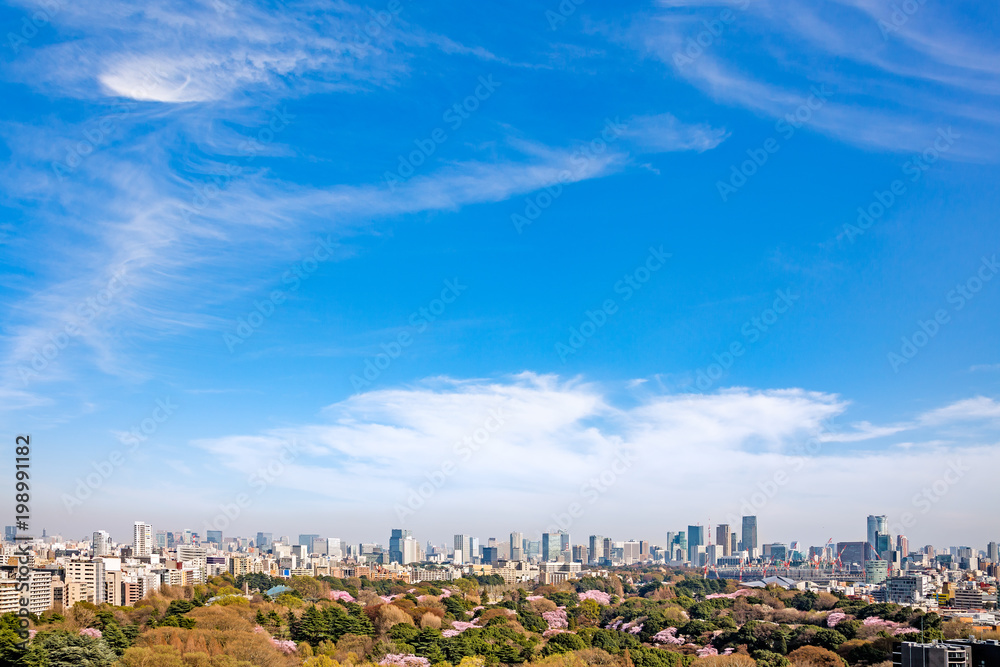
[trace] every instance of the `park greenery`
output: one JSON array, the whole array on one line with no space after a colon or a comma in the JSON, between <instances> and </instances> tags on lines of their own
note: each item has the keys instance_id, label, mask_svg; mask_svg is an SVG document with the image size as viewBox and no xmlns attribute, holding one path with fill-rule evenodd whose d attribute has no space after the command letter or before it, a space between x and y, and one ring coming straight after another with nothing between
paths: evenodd
<instances>
[{"instance_id":1,"label":"park greenery","mask_svg":"<svg viewBox=\"0 0 1000 667\"><path fill-rule=\"evenodd\" d=\"M288 581L261 574L216 577L204 585L165 588L129 608L79 602L70 609L48 612L30 619L31 640L19 644L17 616L0 616L0 667L277 667L299 665L306 667L485 667L508 665L531 667L888 667L893 641L927 639L966 636L966 629L935 614L889 604L874 604L829 593L769 588L740 590L734 582L704 579L691 571L660 568L646 571L624 570L555 585L507 584L495 576L411 585L389 580L295 577Z\"/></svg>"}]
</instances>

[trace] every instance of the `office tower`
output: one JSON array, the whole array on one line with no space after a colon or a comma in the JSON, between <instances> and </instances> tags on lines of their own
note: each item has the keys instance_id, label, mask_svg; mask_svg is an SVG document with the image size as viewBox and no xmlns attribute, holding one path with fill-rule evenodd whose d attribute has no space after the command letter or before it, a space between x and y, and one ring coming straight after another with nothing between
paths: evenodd
<instances>
[{"instance_id":1,"label":"office tower","mask_svg":"<svg viewBox=\"0 0 1000 667\"><path fill-rule=\"evenodd\" d=\"M676 533L672 531L668 531L666 535L666 540L665 544L667 553L672 557L671 551L676 537ZM669 556L668 560L672 559Z\"/></svg>"},{"instance_id":2,"label":"office tower","mask_svg":"<svg viewBox=\"0 0 1000 667\"><path fill-rule=\"evenodd\" d=\"M510 535L510 560L517 561L524 560L523 542L524 540L522 532L512 532Z\"/></svg>"},{"instance_id":3,"label":"office tower","mask_svg":"<svg viewBox=\"0 0 1000 667\"><path fill-rule=\"evenodd\" d=\"M873 549L877 547L877 533L888 534L887 523L887 517L884 515L869 515L867 518L867 542L871 545Z\"/></svg>"},{"instance_id":4,"label":"office tower","mask_svg":"<svg viewBox=\"0 0 1000 667\"><path fill-rule=\"evenodd\" d=\"M1000 547L998 547L998 543L992 540L987 546L987 558L994 563L1000 562Z\"/></svg>"},{"instance_id":5,"label":"office tower","mask_svg":"<svg viewBox=\"0 0 1000 667\"><path fill-rule=\"evenodd\" d=\"M891 536L880 532L876 534L876 541L874 544L875 551L879 557L885 558L884 554L892 550Z\"/></svg>"},{"instance_id":6,"label":"office tower","mask_svg":"<svg viewBox=\"0 0 1000 667\"><path fill-rule=\"evenodd\" d=\"M525 554L527 559L539 558L541 553L541 542L528 540L525 547Z\"/></svg>"},{"instance_id":7,"label":"office tower","mask_svg":"<svg viewBox=\"0 0 1000 667\"><path fill-rule=\"evenodd\" d=\"M544 562L548 562L555 559L557 557L559 546L559 541L558 534L547 533L543 533L541 537L541 560Z\"/></svg>"},{"instance_id":8,"label":"office tower","mask_svg":"<svg viewBox=\"0 0 1000 667\"><path fill-rule=\"evenodd\" d=\"M403 557L402 564L406 565L407 564L418 562L422 559L422 550L418 541L411 536L406 536L402 542L402 555Z\"/></svg>"},{"instance_id":9,"label":"office tower","mask_svg":"<svg viewBox=\"0 0 1000 667\"><path fill-rule=\"evenodd\" d=\"M739 543L737 537L737 533L732 533L730 540L730 553L727 555L737 555L739 551L738 546Z\"/></svg>"},{"instance_id":10,"label":"office tower","mask_svg":"<svg viewBox=\"0 0 1000 667\"><path fill-rule=\"evenodd\" d=\"M900 558L906 558L909 554L909 550L908 539L903 535L901 534L897 536L896 543L896 549L900 554Z\"/></svg>"},{"instance_id":11,"label":"office tower","mask_svg":"<svg viewBox=\"0 0 1000 667\"><path fill-rule=\"evenodd\" d=\"M221 545L223 541L223 535L222 531L208 530L206 533L206 542L222 546Z\"/></svg>"},{"instance_id":12,"label":"office tower","mask_svg":"<svg viewBox=\"0 0 1000 667\"><path fill-rule=\"evenodd\" d=\"M687 532L688 560L697 565L698 560L697 555L698 551L697 547L704 546L704 527L700 525L689 525Z\"/></svg>"},{"instance_id":13,"label":"office tower","mask_svg":"<svg viewBox=\"0 0 1000 667\"><path fill-rule=\"evenodd\" d=\"M255 545L258 549L263 550L270 548L273 543L273 537L272 533L266 532L258 532L256 538Z\"/></svg>"},{"instance_id":14,"label":"office tower","mask_svg":"<svg viewBox=\"0 0 1000 667\"><path fill-rule=\"evenodd\" d=\"M306 546L311 548L314 540L321 536L317 534L301 534L298 536L298 540L296 544Z\"/></svg>"},{"instance_id":15,"label":"office tower","mask_svg":"<svg viewBox=\"0 0 1000 667\"><path fill-rule=\"evenodd\" d=\"M572 558L573 562L585 563L589 563L589 550L587 546L581 545L574 545L572 548Z\"/></svg>"},{"instance_id":16,"label":"office tower","mask_svg":"<svg viewBox=\"0 0 1000 667\"><path fill-rule=\"evenodd\" d=\"M591 535L589 538L589 546L588 550L589 562L591 564L600 564L603 553L603 536L597 535Z\"/></svg>"},{"instance_id":17,"label":"office tower","mask_svg":"<svg viewBox=\"0 0 1000 667\"><path fill-rule=\"evenodd\" d=\"M480 545L478 537L470 537L469 542L468 551L469 555L466 562L473 563L480 558Z\"/></svg>"},{"instance_id":18,"label":"office tower","mask_svg":"<svg viewBox=\"0 0 1000 667\"><path fill-rule=\"evenodd\" d=\"M150 525L137 520L134 524L133 547L133 556L138 557L147 557L151 555L153 543L152 538L152 529Z\"/></svg>"},{"instance_id":19,"label":"office tower","mask_svg":"<svg viewBox=\"0 0 1000 667\"><path fill-rule=\"evenodd\" d=\"M612 563L613 555L613 541L610 537L605 537L603 541L602 558L604 564L609 565Z\"/></svg>"},{"instance_id":20,"label":"office tower","mask_svg":"<svg viewBox=\"0 0 1000 667\"><path fill-rule=\"evenodd\" d=\"M16 537L17 531L16 526L5 526L4 540L8 542L14 542Z\"/></svg>"},{"instance_id":21,"label":"office tower","mask_svg":"<svg viewBox=\"0 0 1000 667\"><path fill-rule=\"evenodd\" d=\"M495 546L488 546L483 548L483 552L482 563L493 566L497 565L498 559L498 548Z\"/></svg>"},{"instance_id":22,"label":"office tower","mask_svg":"<svg viewBox=\"0 0 1000 667\"><path fill-rule=\"evenodd\" d=\"M754 557L754 553L758 546L758 533L757 516L742 516L742 549L749 552L750 557Z\"/></svg>"},{"instance_id":23,"label":"office tower","mask_svg":"<svg viewBox=\"0 0 1000 667\"><path fill-rule=\"evenodd\" d=\"M471 538L463 534L456 534L454 537L453 548L454 546L454 557L453 559L456 564L473 563L473 554L471 548Z\"/></svg>"},{"instance_id":24,"label":"office tower","mask_svg":"<svg viewBox=\"0 0 1000 667\"><path fill-rule=\"evenodd\" d=\"M161 530L157 530L155 534L155 542L157 548L168 548L168 535L167 531Z\"/></svg>"},{"instance_id":25,"label":"office tower","mask_svg":"<svg viewBox=\"0 0 1000 667\"><path fill-rule=\"evenodd\" d=\"M623 561L625 565L630 565L640 561L641 546L639 542L631 540L624 543L623 548Z\"/></svg>"},{"instance_id":26,"label":"office tower","mask_svg":"<svg viewBox=\"0 0 1000 667\"><path fill-rule=\"evenodd\" d=\"M687 539L685 531L679 531L674 538L673 550L674 554L673 559L682 561L686 559L687 555Z\"/></svg>"},{"instance_id":27,"label":"office tower","mask_svg":"<svg viewBox=\"0 0 1000 667\"><path fill-rule=\"evenodd\" d=\"M92 542L92 553L93 557L107 556L111 554L111 539L109 534L106 531L100 530L93 533Z\"/></svg>"},{"instance_id":28,"label":"office tower","mask_svg":"<svg viewBox=\"0 0 1000 667\"><path fill-rule=\"evenodd\" d=\"M571 560L571 553L570 534L565 531L559 531L559 547L560 555L563 560L567 561Z\"/></svg>"},{"instance_id":29,"label":"office tower","mask_svg":"<svg viewBox=\"0 0 1000 667\"><path fill-rule=\"evenodd\" d=\"M392 529L389 544L389 563L395 563L404 564L404 550L405 540L412 539L412 531L405 529Z\"/></svg>"},{"instance_id":30,"label":"office tower","mask_svg":"<svg viewBox=\"0 0 1000 667\"><path fill-rule=\"evenodd\" d=\"M721 524L716 527L716 545L721 548L721 556L728 556L732 555L731 545L732 541L732 536L730 526L727 524Z\"/></svg>"}]
</instances>

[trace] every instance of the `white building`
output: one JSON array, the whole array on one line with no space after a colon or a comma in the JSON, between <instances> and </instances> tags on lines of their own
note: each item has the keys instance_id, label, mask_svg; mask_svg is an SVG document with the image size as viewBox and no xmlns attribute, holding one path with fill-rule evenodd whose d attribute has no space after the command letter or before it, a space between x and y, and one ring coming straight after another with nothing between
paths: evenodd
<instances>
[{"instance_id":1,"label":"white building","mask_svg":"<svg viewBox=\"0 0 1000 667\"><path fill-rule=\"evenodd\" d=\"M133 555L137 557L149 556L152 554L153 540L152 528L150 525L137 520L134 524L133 549Z\"/></svg>"}]
</instances>

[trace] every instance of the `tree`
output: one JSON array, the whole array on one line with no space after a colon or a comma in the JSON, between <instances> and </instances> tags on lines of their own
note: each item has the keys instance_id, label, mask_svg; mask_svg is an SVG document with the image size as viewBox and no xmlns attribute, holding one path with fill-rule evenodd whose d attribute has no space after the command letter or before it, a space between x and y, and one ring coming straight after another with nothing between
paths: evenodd
<instances>
[{"instance_id":1,"label":"tree","mask_svg":"<svg viewBox=\"0 0 1000 667\"><path fill-rule=\"evenodd\" d=\"M556 634L550 637L546 645L543 650L543 655L547 656L558 653L566 653L570 651L581 650L587 648L586 644L580 637L572 633L567 632Z\"/></svg>"},{"instance_id":2,"label":"tree","mask_svg":"<svg viewBox=\"0 0 1000 667\"><path fill-rule=\"evenodd\" d=\"M110 667L117 661L118 657L101 638L69 633L64 631L38 633L21 664L33 667Z\"/></svg>"},{"instance_id":3,"label":"tree","mask_svg":"<svg viewBox=\"0 0 1000 667\"><path fill-rule=\"evenodd\" d=\"M841 657L829 650L815 646L806 646L795 650L788 655L788 659L793 667L847 667L847 663Z\"/></svg>"}]
</instances>

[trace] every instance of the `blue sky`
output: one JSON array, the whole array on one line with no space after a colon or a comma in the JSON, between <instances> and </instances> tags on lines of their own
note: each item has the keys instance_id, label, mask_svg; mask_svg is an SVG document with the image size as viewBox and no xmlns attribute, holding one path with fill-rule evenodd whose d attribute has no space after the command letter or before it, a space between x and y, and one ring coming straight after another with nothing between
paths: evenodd
<instances>
[{"instance_id":1,"label":"blue sky","mask_svg":"<svg viewBox=\"0 0 1000 667\"><path fill-rule=\"evenodd\" d=\"M34 526L78 537L103 527L122 539L134 519L172 530L225 526L226 534L310 532L383 542L394 525L438 542L456 531L485 537L544 530L578 502L570 532L661 541L667 530L734 517L756 492L763 540L859 539L865 514L886 513L917 543L983 545L1000 531L979 513L990 501L1000 419L998 228L997 15L980 3L773 2L487 3L470 10L407 3L65 3L53 0L3 7L2 258L1 416L9 433L30 432L35 440ZM633 462L597 494L588 484L624 457ZM456 466L441 485L419 491L448 462ZM918 499L958 461L942 493ZM218 517L243 494L247 500L232 519ZM456 445L468 437L486 438L473 450Z\"/></svg>"}]
</instances>

